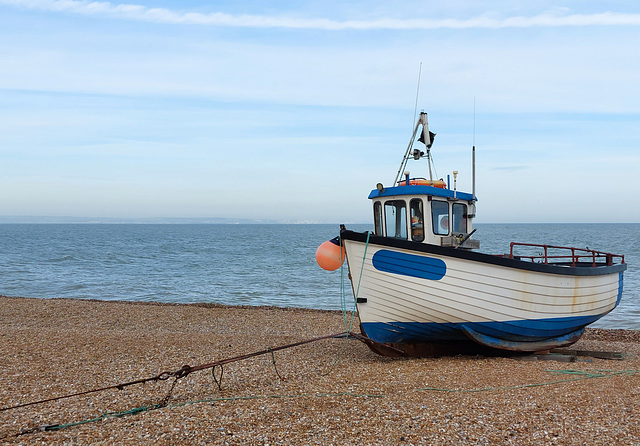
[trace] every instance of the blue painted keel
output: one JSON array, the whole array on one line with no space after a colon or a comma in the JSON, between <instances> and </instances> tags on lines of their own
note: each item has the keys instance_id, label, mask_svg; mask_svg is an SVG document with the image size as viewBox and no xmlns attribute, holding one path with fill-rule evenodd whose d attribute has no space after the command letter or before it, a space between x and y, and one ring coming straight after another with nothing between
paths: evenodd
<instances>
[{"instance_id":1,"label":"blue painted keel","mask_svg":"<svg viewBox=\"0 0 640 446\"><path fill-rule=\"evenodd\" d=\"M396 345L464 341L471 340L487 347L503 350L522 351L537 351L566 346L576 342L583 332L585 326L599 319L602 315L535 320L491 322L441 323L392 322L380 323L362 323L362 329L366 336L376 342L383 344Z\"/></svg>"},{"instance_id":2,"label":"blue painted keel","mask_svg":"<svg viewBox=\"0 0 640 446\"><path fill-rule=\"evenodd\" d=\"M521 352L533 352L547 350L567 346L573 344L578 341L584 331L584 327L568 334L537 341L510 341L494 337L475 331L469 327L463 325L462 328L465 334L474 341L484 346L497 349Z\"/></svg>"}]
</instances>

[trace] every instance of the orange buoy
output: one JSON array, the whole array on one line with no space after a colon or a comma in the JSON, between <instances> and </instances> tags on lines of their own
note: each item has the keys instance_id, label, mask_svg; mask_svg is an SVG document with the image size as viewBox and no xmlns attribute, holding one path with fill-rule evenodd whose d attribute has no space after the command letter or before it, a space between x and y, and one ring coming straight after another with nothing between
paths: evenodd
<instances>
[{"instance_id":1,"label":"orange buoy","mask_svg":"<svg viewBox=\"0 0 640 446\"><path fill-rule=\"evenodd\" d=\"M331 240L323 242L318 248L316 252L316 261L321 268L328 271L334 271L341 267L346 256L344 246L340 246L338 237Z\"/></svg>"}]
</instances>

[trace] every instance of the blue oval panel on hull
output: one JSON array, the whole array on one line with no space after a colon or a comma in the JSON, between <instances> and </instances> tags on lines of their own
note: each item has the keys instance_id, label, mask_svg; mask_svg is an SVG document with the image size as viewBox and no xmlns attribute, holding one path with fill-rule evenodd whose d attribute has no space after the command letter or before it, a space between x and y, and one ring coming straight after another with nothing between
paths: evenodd
<instances>
[{"instance_id":1,"label":"blue oval panel on hull","mask_svg":"<svg viewBox=\"0 0 640 446\"><path fill-rule=\"evenodd\" d=\"M446 263L440 259L386 250L379 250L373 256L372 261L374 268L380 271L403 275L413 277L431 280L440 280L446 275Z\"/></svg>"}]
</instances>

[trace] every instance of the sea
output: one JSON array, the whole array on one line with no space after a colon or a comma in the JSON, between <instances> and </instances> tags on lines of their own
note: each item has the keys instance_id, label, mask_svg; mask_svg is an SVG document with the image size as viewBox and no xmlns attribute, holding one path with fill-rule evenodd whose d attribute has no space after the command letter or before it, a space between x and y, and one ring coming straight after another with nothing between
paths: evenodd
<instances>
[{"instance_id":1,"label":"sea","mask_svg":"<svg viewBox=\"0 0 640 446\"><path fill-rule=\"evenodd\" d=\"M271 306L337 310L353 307L353 296L344 272L322 270L315 262L315 251L321 243L339 234L338 224L8 224L0 224L0 295L40 298L62 298L179 303L214 303L228 305ZM624 274L624 289L621 303L615 310L592 325L599 328L640 330L640 224L477 224L474 238L480 240L482 253L507 254L511 241L594 249L624 255L629 268ZM355 224L346 227L358 231L373 230L371 225Z\"/></svg>"}]
</instances>

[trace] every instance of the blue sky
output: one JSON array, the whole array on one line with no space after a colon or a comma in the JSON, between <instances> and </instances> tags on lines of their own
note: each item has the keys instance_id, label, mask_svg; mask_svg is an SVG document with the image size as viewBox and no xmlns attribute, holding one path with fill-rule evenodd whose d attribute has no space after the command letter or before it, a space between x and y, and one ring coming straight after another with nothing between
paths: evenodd
<instances>
[{"instance_id":1,"label":"blue sky","mask_svg":"<svg viewBox=\"0 0 640 446\"><path fill-rule=\"evenodd\" d=\"M222 2L149 0L127 3L68 0L0 0L0 159L4 169L0 181L0 216L59 216L125 218L179 217L268 219L295 222L370 222L369 191L379 182L391 185L412 131L419 67L422 62L418 107L428 112L432 131L438 134L433 150L438 177L459 170L459 189L471 189L471 145L477 144L478 222L640 222L640 208L635 202L640 193L640 3L633 1L551 1L351 2ZM409 165L414 176L426 176L426 163Z\"/></svg>"}]
</instances>

